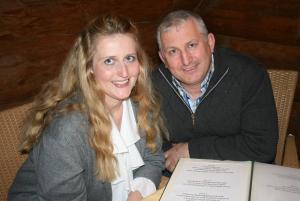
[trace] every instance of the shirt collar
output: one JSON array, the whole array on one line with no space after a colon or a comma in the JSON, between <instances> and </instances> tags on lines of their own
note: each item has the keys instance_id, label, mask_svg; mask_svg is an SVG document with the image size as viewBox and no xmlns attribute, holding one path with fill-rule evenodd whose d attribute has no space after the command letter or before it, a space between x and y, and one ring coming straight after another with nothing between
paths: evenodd
<instances>
[{"instance_id":1,"label":"shirt collar","mask_svg":"<svg viewBox=\"0 0 300 201\"><path fill-rule=\"evenodd\" d=\"M119 130L114 122L111 117L112 126L112 130L111 132L112 136L112 140L114 148L114 154L118 153L127 152L128 152L128 147L136 143L140 138L134 113L133 114L133 110L130 99L125 101L123 101L123 110L121 126L120 130Z\"/></svg>"}]
</instances>

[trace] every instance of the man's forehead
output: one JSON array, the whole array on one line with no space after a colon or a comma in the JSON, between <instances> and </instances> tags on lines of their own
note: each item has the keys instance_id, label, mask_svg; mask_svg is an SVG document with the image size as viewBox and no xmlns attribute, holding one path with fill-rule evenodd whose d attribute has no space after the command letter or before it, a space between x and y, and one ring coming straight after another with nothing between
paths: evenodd
<instances>
[{"instance_id":1,"label":"man's forehead","mask_svg":"<svg viewBox=\"0 0 300 201\"><path fill-rule=\"evenodd\" d=\"M177 30L185 24L186 22L192 20L190 19L178 19L176 20L175 20L169 23L164 27L163 32L166 32L172 29L176 29Z\"/></svg>"},{"instance_id":2,"label":"man's forehead","mask_svg":"<svg viewBox=\"0 0 300 201\"><path fill-rule=\"evenodd\" d=\"M197 32L202 33L201 28L200 28L195 20L191 18L189 18L185 20L176 21L176 24L175 22L166 27L162 30L161 34L163 34L167 32L173 31L178 32L182 30L184 28L185 29L187 27L184 27L185 26L188 26L189 29L195 29Z\"/></svg>"},{"instance_id":3,"label":"man's forehead","mask_svg":"<svg viewBox=\"0 0 300 201\"><path fill-rule=\"evenodd\" d=\"M199 30L198 26L195 24L191 23L185 24L187 23L181 23L168 28L169 29L165 29L161 34L161 39L162 41L177 40L175 41L180 40L184 38L190 38L188 37L196 38L203 37L205 34Z\"/></svg>"}]
</instances>

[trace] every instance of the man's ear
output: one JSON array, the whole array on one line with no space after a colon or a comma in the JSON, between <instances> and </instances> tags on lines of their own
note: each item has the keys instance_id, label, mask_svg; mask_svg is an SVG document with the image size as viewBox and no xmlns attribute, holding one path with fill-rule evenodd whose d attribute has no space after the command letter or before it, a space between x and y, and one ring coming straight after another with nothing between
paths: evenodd
<instances>
[{"instance_id":1,"label":"man's ear","mask_svg":"<svg viewBox=\"0 0 300 201\"><path fill-rule=\"evenodd\" d=\"M158 53L161 60L164 64L166 64L164 55L161 51L160 49L158 52Z\"/></svg>"},{"instance_id":2,"label":"man's ear","mask_svg":"<svg viewBox=\"0 0 300 201\"><path fill-rule=\"evenodd\" d=\"M215 42L215 38L213 34L211 33L209 33L208 36L208 43L210 47L211 51L212 54L214 52Z\"/></svg>"}]
</instances>

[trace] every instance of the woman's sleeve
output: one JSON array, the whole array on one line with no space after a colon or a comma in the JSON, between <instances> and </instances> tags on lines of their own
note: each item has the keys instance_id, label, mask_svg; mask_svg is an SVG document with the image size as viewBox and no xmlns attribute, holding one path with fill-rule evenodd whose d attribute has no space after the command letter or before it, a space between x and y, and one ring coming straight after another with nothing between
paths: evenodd
<instances>
[{"instance_id":1,"label":"woman's sleeve","mask_svg":"<svg viewBox=\"0 0 300 201\"><path fill-rule=\"evenodd\" d=\"M66 115L66 116L56 119L44 130L43 136L38 145L34 148L36 160L35 166L37 177L37 186L38 200L44 200L63 201L68 200L77 201L83 201L87 199L86 187L83 174L84 172L84 147L86 142L82 136L86 135L87 129L83 124L84 120L78 115Z\"/></svg>"},{"instance_id":2,"label":"woman's sleeve","mask_svg":"<svg viewBox=\"0 0 300 201\"><path fill-rule=\"evenodd\" d=\"M161 138L157 137L157 147L156 151L152 152L151 151L151 150L146 147L146 143L145 138L141 138L141 139L136 145L138 149L140 152L145 164L136 170L135 170L134 174L134 178L141 177L143 177L149 179L154 183L156 187L159 185L162 174L162 170L164 169L164 163L165 161L163 153L161 148L162 146Z\"/></svg>"}]
</instances>

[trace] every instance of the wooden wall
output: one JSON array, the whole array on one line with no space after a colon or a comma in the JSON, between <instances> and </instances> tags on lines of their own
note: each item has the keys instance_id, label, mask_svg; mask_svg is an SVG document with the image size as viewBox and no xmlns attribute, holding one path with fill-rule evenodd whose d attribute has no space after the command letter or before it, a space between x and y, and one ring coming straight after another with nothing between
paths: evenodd
<instances>
[{"instance_id":1,"label":"wooden wall","mask_svg":"<svg viewBox=\"0 0 300 201\"><path fill-rule=\"evenodd\" d=\"M0 109L14 105L27 100L37 93L43 83L56 76L65 57L75 38L89 20L100 14L112 11L132 17L140 26L143 36L143 42L153 56L155 44L153 35L155 28L155 24L163 11L168 11L174 2L168 0L162 1L145 1L133 0L127 1L119 0L107 1L91 0L87 1L73 0L2 0L0 3L0 87Z\"/></svg>"},{"instance_id":2,"label":"wooden wall","mask_svg":"<svg viewBox=\"0 0 300 201\"><path fill-rule=\"evenodd\" d=\"M155 30L161 16L174 9L189 9L198 12L205 20L209 30L215 34L219 46L231 47L239 51L253 56L265 64L267 68L293 69L300 71L300 0L287 0L283 2L276 0L191 0L187 1L183 0L130 0L126 1L120 0L0 0L0 110L28 101L38 92L43 83L56 76L65 57L75 38L88 21L99 14L110 12L114 12L129 16L138 24L146 50L155 63L159 62L155 40ZM298 150L300 147L300 78L299 80L289 130L296 135Z\"/></svg>"}]
</instances>

